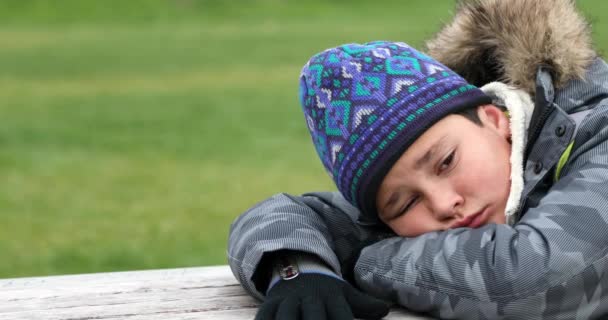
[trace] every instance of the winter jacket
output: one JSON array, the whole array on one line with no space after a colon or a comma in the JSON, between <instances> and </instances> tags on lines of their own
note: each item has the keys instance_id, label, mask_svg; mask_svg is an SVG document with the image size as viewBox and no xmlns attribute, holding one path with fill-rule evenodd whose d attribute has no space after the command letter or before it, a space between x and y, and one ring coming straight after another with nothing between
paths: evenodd
<instances>
[{"instance_id":1,"label":"winter jacket","mask_svg":"<svg viewBox=\"0 0 608 320\"><path fill-rule=\"evenodd\" d=\"M268 267L260 265L265 255L282 249L309 253L319 258L338 275L345 275L354 270L353 279L360 288L379 297L395 301L409 309L445 319L598 319L608 317L608 64L596 55L591 46L587 26L569 0L479 0L460 7L453 20L428 45L428 53L478 86L494 81L500 81L528 92L534 102L534 109L528 130L522 169L524 183L515 224L489 224L476 229L462 228L430 233L414 238L395 237L383 224L363 216L337 193L312 193L299 196L279 194L258 204L237 218L231 226L228 250L229 260L233 273L251 295L263 299L266 283L255 281ZM360 246L373 243L363 249L357 258Z\"/></svg>"}]
</instances>

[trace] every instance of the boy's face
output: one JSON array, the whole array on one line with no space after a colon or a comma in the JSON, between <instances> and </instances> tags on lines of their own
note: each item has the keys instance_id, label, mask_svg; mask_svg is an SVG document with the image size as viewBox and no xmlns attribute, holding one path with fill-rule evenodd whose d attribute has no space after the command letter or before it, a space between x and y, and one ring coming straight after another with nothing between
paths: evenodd
<instances>
[{"instance_id":1,"label":"boy's face","mask_svg":"<svg viewBox=\"0 0 608 320\"><path fill-rule=\"evenodd\" d=\"M476 228L489 223L505 223L505 208L510 189L510 153L511 153L509 120L500 109L492 105L480 106L477 111L483 126L478 125L460 115L449 115L439 121L422 134L402 155L388 173L380 185L376 200L376 204L381 220L400 236L416 236L426 232L443 230L460 227Z\"/></svg>"}]
</instances>

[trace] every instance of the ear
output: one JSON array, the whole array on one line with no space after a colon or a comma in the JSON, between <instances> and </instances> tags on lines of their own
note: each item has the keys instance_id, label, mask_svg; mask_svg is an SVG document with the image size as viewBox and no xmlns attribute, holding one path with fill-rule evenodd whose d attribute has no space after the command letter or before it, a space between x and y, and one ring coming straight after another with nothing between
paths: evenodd
<instances>
[{"instance_id":1,"label":"ear","mask_svg":"<svg viewBox=\"0 0 608 320\"><path fill-rule=\"evenodd\" d=\"M496 105L485 105L478 107L478 115L483 125L497 132L501 136L509 141L510 141L511 135L510 122L508 117L503 110L495 106Z\"/></svg>"}]
</instances>

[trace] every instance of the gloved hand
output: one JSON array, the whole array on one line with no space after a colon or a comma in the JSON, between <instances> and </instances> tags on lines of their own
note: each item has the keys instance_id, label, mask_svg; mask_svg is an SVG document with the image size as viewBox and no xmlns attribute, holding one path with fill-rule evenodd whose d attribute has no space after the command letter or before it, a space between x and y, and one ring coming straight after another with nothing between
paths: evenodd
<instances>
[{"instance_id":1,"label":"gloved hand","mask_svg":"<svg viewBox=\"0 0 608 320\"><path fill-rule=\"evenodd\" d=\"M366 319L379 319L387 315L389 311L389 305L383 301L363 293L344 281L328 275L309 273L303 273L290 280L282 280L272 287L268 293L266 299L257 312L255 320L290 320L294 319L307 320L351 320L355 317Z\"/></svg>"}]
</instances>

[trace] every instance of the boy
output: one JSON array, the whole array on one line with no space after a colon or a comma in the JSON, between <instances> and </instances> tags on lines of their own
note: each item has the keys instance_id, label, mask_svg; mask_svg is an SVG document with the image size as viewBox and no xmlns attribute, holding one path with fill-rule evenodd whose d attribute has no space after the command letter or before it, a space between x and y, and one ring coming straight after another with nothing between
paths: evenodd
<instances>
[{"instance_id":1,"label":"boy","mask_svg":"<svg viewBox=\"0 0 608 320\"><path fill-rule=\"evenodd\" d=\"M333 49L313 58L303 72L301 99L316 149L342 194L315 193L297 197L278 195L251 209L235 221L231 229L229 256L233 272L250 293L261 298L269 287L258 318L328 317L333 318L382 317L387 307L357 292L349 285L354 282L366 292L442 318L479 319L600 318L608 313L608 273L608 196L608 66L592 51L586 26L569 1L485 0L461 6L454 22L446 27L429 46L431 55L479 86L499 79L534 96L533 112L524 110L531 105L522 93L494 83L483 87L486 95L435 61L402 44L378 43ZM511 113L508 119L487 97L503 103ZM268 281L273 268L276 275Z\"/></svg>"}]
</instances>

